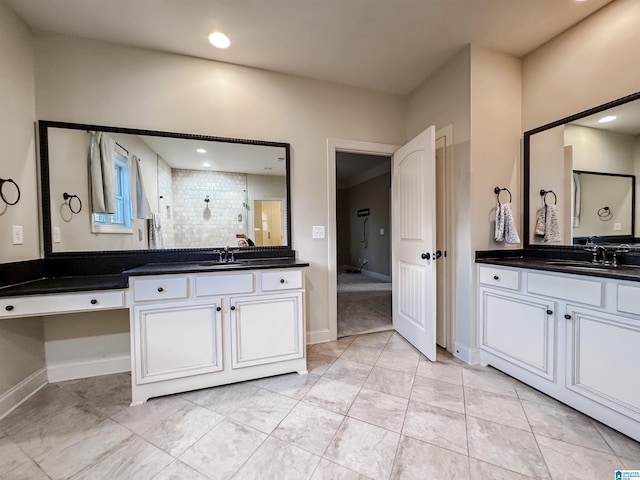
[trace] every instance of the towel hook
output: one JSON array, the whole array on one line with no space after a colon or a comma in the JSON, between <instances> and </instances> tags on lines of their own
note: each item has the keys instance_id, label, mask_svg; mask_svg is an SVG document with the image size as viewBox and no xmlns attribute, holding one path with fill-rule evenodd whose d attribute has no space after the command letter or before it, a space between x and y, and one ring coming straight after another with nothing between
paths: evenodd
<instances>
[{"instance_id":1,"label":"towel hook","mask_svg":"<svg viewBox=\"0 0 640 480\"><path fill-rule=\"evenodd\" d=\"M0 198L8 205L13 205L17 204L20 199L21 194L20 189L16 182L11 179L6 179L0 178ZM8 201L3 188L6 183L13 184L17 192L17 197L14 202Z\"/></svg>"},{"instance_id":2,"label":"towel hook","mask_svg":"<svg viewBox=\"0 0 640 480\"><path fill-rule=\"evenodd\" d=\"M611 210L608 206L606 206L597 210L597 214L600 219L605 220L610 220L613 215L612 211Z\"/></svg>"},{"instance_id":3,"label":"towel hook","mask_svg":"<svg viewBox=\"0 0 640 480\"><path fill-rule=\"evenodd\" d=\"M543 198L544 205L546 206L548 205L547 202L546 197L547 199L547 194L552 194L554 198L554 205L557 205L557 196L554 191L541 189L540 192L540 196L544 197Z\"/></svg>"},{"instance_id":4,"label":"towel hook","mask_svg":"<svg viewBox=\"0 0 640 480\"><path fill-rule=\"evenodd\" d=\"M494 192L496 196L498 204L501 205L500 198L499 196L501 191L506 191L509 195L509 203L511 203L512 199L512 195L509 189L507 188L494 187Z\"/></svg>"},{"instance_id":5,"label":"towel hook","mask_svg":"<svg viewBox=\"0 0 640 480\"><path fill-rule=\"evenodd\" d=\"M82 209L82 203L80 199L77 195L71 194L66 193L68 192L64 192L63 194L63 198L66 202L68 200L67 205L68 203L69 210L74 214L79 214ZM72 201L74 198L77 199L78 205L77 209L72 208Z\"/></svg>"}]
</instances>

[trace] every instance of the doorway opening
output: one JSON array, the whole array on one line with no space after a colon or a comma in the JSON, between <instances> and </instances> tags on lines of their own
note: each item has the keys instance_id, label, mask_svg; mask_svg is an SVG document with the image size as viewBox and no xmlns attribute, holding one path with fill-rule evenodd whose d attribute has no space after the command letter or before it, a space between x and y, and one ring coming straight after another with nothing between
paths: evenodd
<instances>
[{"instance_id":1,"label":"doorway opening","mask_svg":"<svg viewBox=\"0 0 640 480\"><path fill-rule=\"evenodd\" d=\"M445 252L439 266L437 296L439 306L437 314L437 343L450 352L454 349L455 329L455 291L454 287L455 254L453 250L455 222L451 221L455 209L453 192L454 156L453 125L448 125L436 131L436 174L438 187L437 198L437 211L438 223L437 228L443 236L439 235L437 239L438 248ZM336 158L339 152L391 157L399 149L397 145L329 138L327 144L327 159L328 209L329 213L328 222L328 267L328 307L329 315L328 329L314 334L310 339L312 343L319 341L335 340L338 336L337 319L338 252L337 239L337 197ZM439 221L445 219L444 225ZM393 164L391 167L393 176Z\"/></svg>"},{"instance_id":2,"label":"doorway opening","mask_svg":"<svg viewBox=\"0 0 640 480\"><path fill-rule=\"evenodd\" d=\"M391 255L390 226L391 156L336 151L336 180L337 292L337 337L389 330L393 329L391 311Z\"/></svg>"}]
</instances>

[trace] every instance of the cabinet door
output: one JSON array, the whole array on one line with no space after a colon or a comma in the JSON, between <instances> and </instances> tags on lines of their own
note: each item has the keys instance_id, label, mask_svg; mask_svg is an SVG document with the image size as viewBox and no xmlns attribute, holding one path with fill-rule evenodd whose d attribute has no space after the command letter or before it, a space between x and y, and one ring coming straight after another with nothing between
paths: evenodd
<instances>
[{"instance_id":1,"label":"cabinet door","mask_svg":"<svg viewBox=\"0 0 640 480\"><path fill-rule=\"evenodd\" d=\"M133 328L136 382L141 384L218 371L223 370L221 312L217 309L221 306L219 302L196 305L172 304L153 305L135 308Z\"/></svg>"},{"instance_id":2,"label":"cabinet door","mask_svg":"<svg viewBox=\"0 0 640 480\"><path fill-rule=\"evenodd\" d=\"M480 288L480 344L481 348L549 380L555 381L555 302L546 300L489 289Z\"/></svg>"},{"instance_id":3,"label":"cabinet door","mask_svg":"<svg viewBox=\"0 0 640 480\"><path fill-rule=\"evenodd\" d=\"M567 370L566 387L597 402L640 421L640 375L638 371L638 345L640 345L640 320L624 317L572 306L567 306Z\"/></svg>"},{"instance_id":4,"label":"cabinet door","mask_svg":"<svg viewBox=\"0 0 640 480\"><path fill-rule=\"evenodd\" d=\"M303 305L301 292L294 292L289 294L245 297L234 297L230 299L230 308L232 364L232 368L239 368L300 358L304 357L304 344Z\"/></svg>"}]
</instances>

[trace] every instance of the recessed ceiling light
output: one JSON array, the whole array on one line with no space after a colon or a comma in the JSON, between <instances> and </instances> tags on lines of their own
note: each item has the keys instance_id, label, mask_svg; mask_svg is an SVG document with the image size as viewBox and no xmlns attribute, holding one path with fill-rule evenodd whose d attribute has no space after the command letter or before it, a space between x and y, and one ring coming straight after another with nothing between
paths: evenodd
<instances>
[{"instance_id":1,"label":"recessed ceiling light","mask_svg":"<svg viewBox=\"0 0 640 480\"><path fill-rule=\"evenodd\" d=\"M207 151L203 148L197 148L196 151L198 153L206 153Z\"/></svg>"},{"instance_id":2,"label":"recessed ceiling light","mask_svg":"<svg viewBox=\"0 0 640 480\"><path fill-rule=\"evenodd\" d=\"M225 49L229 47L231 43L229 37L223 33L217 31L209 34L209 41L215 48Z\"/></svg>"},{"instance_id":3,"label":"recessed ceiling light","mask_svg":"<svg viewBox=\"0 0 640 480\"><path fill-rule=\"evenodd\" d=\"M201 165L204 167L211 167L211 164L207 162L205 162Z\"/></svg>"},{"instance_id":4,"label":"recessed ceiling light","mask_svg":"<svg viewBox=\"0 0 640 480\"><path fill-rule=\"evenodd\" d=\"M613 121L617 119L617 117L613 115L609 115L609 116L602 117L602 118L598 120L598 123L607 123Z\"/></svg>"}]
</instances>

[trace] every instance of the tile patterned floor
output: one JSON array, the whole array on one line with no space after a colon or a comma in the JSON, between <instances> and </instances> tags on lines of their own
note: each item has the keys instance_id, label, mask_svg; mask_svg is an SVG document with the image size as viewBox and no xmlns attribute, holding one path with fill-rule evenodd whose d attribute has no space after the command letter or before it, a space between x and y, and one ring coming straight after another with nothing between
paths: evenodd
<instances>
[{"instance_id":1,"label":"tile patterned floor","mask_svg":"<svg viewBox=\"0 0 640 480\"><path fill-rule=\"evenodd\" d=\"M440 351L438 363L429 362L394 332L378 332L309 347L309 376L285 375L154 399L139 407L128 407L130 377L125 373L49 385L0 422L0 479L9 479L173 480L261 479L321 480L358 479L464 479L473 480L530 479L611 479L615 469L640 469L640 444L592 420L491 368L469 367Z\"/></svg>"}]
</instances>

